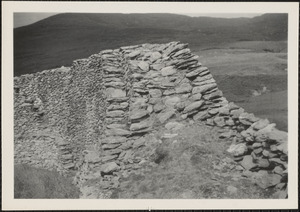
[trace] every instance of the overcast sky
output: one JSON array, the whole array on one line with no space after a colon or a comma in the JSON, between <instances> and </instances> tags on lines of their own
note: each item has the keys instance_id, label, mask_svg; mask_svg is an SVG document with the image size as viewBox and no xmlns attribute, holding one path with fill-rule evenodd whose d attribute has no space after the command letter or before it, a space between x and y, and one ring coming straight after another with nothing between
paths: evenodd
<instances>
[{"instance_id":1,"label":"overcast sky","mask_svg":"<svg viewBox=\"0 0 300 212\"><path fill-rule=\"evenodd\" d=\"M27 25L34 23L38 21L54 15L59 13L14 13L14 28ZM262 14L255 13L257 14L249 13L215 13L205 14L203 13L199 14L195 13L191 13L189 14L184 14L182 15L187 15L193 17L205 16L214 17L229 18L248 17L252 17L257 16Z\"/></svg>"}]
</instances>

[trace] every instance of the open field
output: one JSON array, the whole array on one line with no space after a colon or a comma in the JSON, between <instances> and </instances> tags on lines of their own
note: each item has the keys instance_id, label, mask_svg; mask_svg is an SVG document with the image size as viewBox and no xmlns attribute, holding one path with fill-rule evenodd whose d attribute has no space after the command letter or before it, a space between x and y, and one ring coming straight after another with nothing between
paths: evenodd
<instances>
[{"instance_id":1,"label":"open field","mask_svg":"<svg viewBox=\"0 0 300 212\"><path fill-rule=\"evenodd\" d=\"M217 82L219 87L223 92L225 96L229 101L233 101L246 109L246 111L254 113L257 117L267 118L276 123L278 128L287 131L287 76L288 72L287 67L287 55L286 51L287 43L284 41L244 41L238 42L228 43L204 49L199 48L194 52L199 56L199 60L203 65L208 67ZM292 72L297 70L288 70Z\"/></svg>"}]
</instances>

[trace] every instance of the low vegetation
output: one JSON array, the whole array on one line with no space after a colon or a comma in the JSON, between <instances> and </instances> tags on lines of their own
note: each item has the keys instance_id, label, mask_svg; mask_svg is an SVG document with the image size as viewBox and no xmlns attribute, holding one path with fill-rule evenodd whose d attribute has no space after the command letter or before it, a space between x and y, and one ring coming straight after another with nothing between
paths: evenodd
<instances>
[{"instance_id":1,"label":"low vegetation","mask_svg":"<svg viewBox=\"0 0 300 212\"><path fill-rule=\"evenodd\" d=\"M18 199L75 199L79 198L79 191L72 183L71 179L63 177L58 173L54 171L50 171L39 168L34 168L27 165L15 165L14 170L14 197Z\"/></svg>"},{"instance_id":2,"label":"low vegetation","mask_svg":"<svg viewBox=\"0 0 300 212\"><path fill-rule=\"evenodd\" d=\"M237 199L272 198L272 189L268 190L264 190L253 184L249 179L242 177L240 172L235 169L232 161L226 151L231 142L231 139L219 139L214 129L200 124L194 124L185 127L177 132L179 136L168 139L163 139L161 143L156 147L150 162L148 165L144 164L142 168L132 173L127 177L120 178L120 187L114 191L111 198L122 199L203 199L209 199L213 198L222 199Z\"/></svg>"}]
</instances>

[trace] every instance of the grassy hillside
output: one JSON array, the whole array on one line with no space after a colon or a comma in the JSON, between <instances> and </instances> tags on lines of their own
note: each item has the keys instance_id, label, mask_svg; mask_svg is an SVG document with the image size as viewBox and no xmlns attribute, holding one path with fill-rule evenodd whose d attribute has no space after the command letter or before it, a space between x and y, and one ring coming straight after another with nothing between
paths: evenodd
<instances>
[{"instance_id":1,"label":"grassy hillside","mask_svg":"<svg viewBox=\"0 0 300 212\"><path fill-rule=\"evenodd\" d=\"M14 165L14 198L21 199L56 199L65 198L63 199L72 198L74 199L79 198L79 189L75 187L72 183L71 179L66 178L60 175L54 171L50 171L38 168L34 168L30 166L26 165Z\"/></svg>"},{"instance_id":2,"label":"grassy hillside","mask_svg":"<svg viewBox=\"0 0 300 212\"><path fill-rule=\"evenodd\" d=\"M266 14L256 18L241 18L229 19L202 17L190 17L181 15L169 14L87 14L81 13L69 14L59 14L30 25L14 29L14 75L32 73L64 65L67 66L71 64L73 60L80 58L84 58L101 50L115 48L128 45L147 43L163 43L178 40L189 43L191 48L206 48L236 41L271 40L286 40L287 36L287 14Z\"/></svg>"}]
</instances>

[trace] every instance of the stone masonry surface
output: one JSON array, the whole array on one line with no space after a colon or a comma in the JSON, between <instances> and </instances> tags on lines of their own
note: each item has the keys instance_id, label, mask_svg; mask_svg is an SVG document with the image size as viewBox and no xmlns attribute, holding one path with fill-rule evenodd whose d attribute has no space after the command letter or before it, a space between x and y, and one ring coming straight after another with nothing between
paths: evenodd
<instances>
[{"instance_id":1,"label":"stone masonry surface","mask_svg":"<svg viewBox=\"0 0 300 212\"><path fill-rule=\"evenodd\" d=\"M143 158L138 154L139 148L143 143L142 136L156 129L162 125L174 128L180 123L168 121L175 118L179 122L187 119L191 119L224 129L224 133L220 134L220 138L232 138L233 142L228 150L245 171L255 178L258 185L264 188L276 185L282 192L282 198L286 197L287 172L288 168L287 133L276 129L276 125L265 119L260 119L246 112L232 102L228 102L219 89L209 70L198 62L198 56L192 54L187 44L175 42L164 44L147 44L124 47L113 50L105 50L86 59L74 60L72 67L65 67L22 76L14 78L14 135L15 163L25 163L34 166L58 171L63 174L74 171L76 175L74 182L81 188L82 198L108 198L105 194L98 191L118 187L118 173L137 168L141 165ZM86 186L85 182L100 177L103 182L99 188Z\"/></svg>"}]
</instances>

